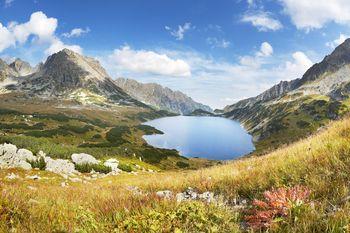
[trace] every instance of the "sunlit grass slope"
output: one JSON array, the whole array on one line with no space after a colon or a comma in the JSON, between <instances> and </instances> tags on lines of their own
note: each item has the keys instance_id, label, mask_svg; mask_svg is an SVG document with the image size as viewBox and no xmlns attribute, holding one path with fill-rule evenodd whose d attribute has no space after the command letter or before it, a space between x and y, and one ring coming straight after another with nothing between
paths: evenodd
<instances>
[{"instance_id":1,"label":"sunlit grass slope","mask_svg":"<svg viewBox=\"0 0 350 233\"><path fill-rule=\"evenodd\" d=\"M60 187L63 178L42 171L40 176L50 178L34 181L25 179L8 180L4 178L9 172L14 172L24 177L27 172L16 170L9 171L5 170L0 171L1 182L0 217L0 227L5 232L11 231L24 232L238 232L251 231L245 224L245 217L250 205L254 199L262 199L264 191L280 187L304 186L311 191L310 200L313 205L292 214L293 218L278 218L273 228L267 230L271 232L349 232L350 208L350 150L350 118L333 123L315 135L287 147L279 149L263 157L253 157L231 162L227 164L195 171L162 172L153 174L141 173L137 175L125 174L93 181L89 184L79 184L73 183L68 187ZM199 202L190 202L176 203L176 200L162 200L154 195L157 190L170 190L176 193L182 191L188 187L193 187L200 192L211 191L221 195L227 201L225 205L206 204ZM232 201L239 198L248 200L248 206L243 210L236 209ZM138 194L130 190L130 186L137 186L143 194Z\"/></svg>"}]
</instances>

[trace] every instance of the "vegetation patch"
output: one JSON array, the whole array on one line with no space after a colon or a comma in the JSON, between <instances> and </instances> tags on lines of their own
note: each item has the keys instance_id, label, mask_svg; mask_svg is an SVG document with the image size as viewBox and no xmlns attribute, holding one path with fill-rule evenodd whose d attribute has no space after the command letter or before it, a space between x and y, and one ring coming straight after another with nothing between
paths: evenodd
<instances>
[{"instance_id":1,"label":"vegetation patch","mask_svg":"<svg viewBox=\"0 0 350 233\"><path fill-rule=\"evenodd\" d=\"M102 164L92 164L86 163L84 164L75 164L75 169L82 173L91 173L89 172L93 171L106 174L111 172L112 171L111 168Z\"/></svg>"}]
</instances>

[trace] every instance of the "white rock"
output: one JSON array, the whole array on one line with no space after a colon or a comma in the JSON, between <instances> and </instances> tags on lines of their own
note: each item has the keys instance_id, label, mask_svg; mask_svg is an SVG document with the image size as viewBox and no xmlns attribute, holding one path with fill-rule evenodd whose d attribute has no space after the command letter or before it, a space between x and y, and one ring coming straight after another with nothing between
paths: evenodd
<instances>
[{"instance_id":1,"label":"white rock","mask_svg":"<svg viewBox=\"0 0 350 233\"><path fill-rule=\"evenodd\" d=\"M27 186L27 188L34 191L38 189L37 188L32 186Z\"/></svg>"},{"instance_id":2,"label":"white rock","mask_svg":"<svg viewBox=\"0 0 350 233\"><path fill-rule=\"evenodd\" d=\"M29 150L23 149L17 150L17 147L14 145L5 143L0 145L0 168L20 168L28 170L32 168L30 164L26 161L29 160L35 160L36 158Z\"/></svg>"},{"instance_id":3,"label":"white rock","mask_svg":"<svg viewBox=\"0 0 350 233\"><path fill-rule=\"evenodd\" d=\"M20 149L17 151L17 155L21 160L28 161L33 161L37 160L37 157L33 155L34 154L30 151L26 149Z\"/></svg>"},{"instance_id":4,"label":"white rock","mask_svg":"<svg viewBox=\"0 0 350 233\"><path fill-rule=\"evenodd\" d=\"M54 173L61 174L69 174L76 173L75 167L73 163L68 160L60 159L53 159L49 157L45 157L46 167L46 169L44 170L50 171Z\"/></svg>"},{"instance_id":5,"label":"white rock","mask_svg":"<svg viewBox=\"0 0 350 233\"><path fill-rule=\"evenodd\" d=\"M156 192L156 195L161 198L167 199L171 199L173 197L173 193L169 190L162 190L164 191L160 191Z\"/></svg>"},{"instance_id":6,"label":"white rock","mask_svg":"<svg viewBox=\"0 0 350 233\"><path fill-rule=\"evenodd\" d=\"M104 162L104 166L110 167L112 170L112 172L120 172L120 171L119 167L118 169L119 161L115 159L109 159Z\"/></svg>"},{"instance_id":7,"label":"white rock","mask_svg":"<svg viewBox=\"0 0 350 233\"><path fill-rule=\"evenodd\" d=\"M18 179L19 177L19 176L13 173L9 174L4 178L12 180L14 179Z\"/></svg>"},{"instance_id":8,"label":"white rock","mask_svg":"<svg viewBox=\"0 0 350 233\"><path fill-rule=\"evenodd\" d=\"M92 156L88 154L82 153L78 154L74 153L75 154L72 154L71 158L74 163L79 165L84 164L97 164L100 162L97 159Z\"/></svg>"}]
</instances>

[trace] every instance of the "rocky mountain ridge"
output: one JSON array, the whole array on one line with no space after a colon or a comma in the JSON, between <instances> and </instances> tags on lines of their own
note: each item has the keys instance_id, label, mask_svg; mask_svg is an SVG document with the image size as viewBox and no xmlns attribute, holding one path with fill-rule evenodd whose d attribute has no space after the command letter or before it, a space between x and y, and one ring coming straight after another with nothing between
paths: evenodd
<instances>
[{"instance_id":1,"label":"rocky mountain ridge","mask_svg":"<svg viewBox=\"0 0 350 233\"><path fill-rule=\"evenodd\" d=\"M131 79L121 78L115 80L116 84L124 90L130 95L136 99L146 104L154 107L161 110L164 110L184 115L192 114L196 110L200 109L210 113L214 112L210 107L194 101L194 100L183 93L179 91L174 91L166 87L154 83L150 83L144 84Z\"/></svg>"},{"instance_id":2,"label":"rocky mountain ridge","mask_svg":"<svg viewBox=\"0 0 350 233\"><path fill-rule=\"evenodd\" d=\"M4 61L1 68L3 75L3 82L6 78L12 80L11 85L7 85L7 89L23 92L31 96L35 96L43 98L47 98L68 99L75 100L84 104L99 104L97 105L113 104L145 106L125 93L122 89L117 86L97 60L79 54L67 49L63 50L48 57L44 64L39 64L36 68L32 68L29 64L18 59L8 66Z\"/></svg>"},{"instance_id":3,"label":"rocky mountain ridge","mask_svg":"<svg viewBox=\"0 0 350 233\"><path fill-rule=\"evenodd\" d=\"M320 62L315 64L300 78L289 81L283 81L257 96L240 101L232 105L225 106L223 116L233 119L238 120L243 123L248 131L253 134L255 141L262 141L274 138L273 141L279 141L275 136L292 129L296 131L300 130L300 136L306 135L320 127L326 123L326 121L336 119L349 110L346 100L350 98L350 39L348 39L336 48L331 54L327 56Z\"/></svg>"}]
</instances>

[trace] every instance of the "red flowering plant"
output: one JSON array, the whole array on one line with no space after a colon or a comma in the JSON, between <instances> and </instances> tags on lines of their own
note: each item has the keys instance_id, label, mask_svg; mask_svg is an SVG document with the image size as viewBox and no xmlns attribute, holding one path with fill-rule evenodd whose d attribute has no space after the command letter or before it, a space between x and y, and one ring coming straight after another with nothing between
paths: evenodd
<instances>
[{"instance_id":1,"label":"red flowering plant","mask_svg":"<svg viewBox=\"0 0 350 233\"><path fill-rule=\"evenodd\" d=\"M255 199L252 204L252 208L249 210L249 214L245 218L245 219L249 227L255 230L269 229L279 222L284 221L287 217L291 217L296 219L298 215L305 205L309 203L310 190L306 187L302 186L295 186L290 188L283 188L273 189L270 191L265 191L264 194L265 201L257 200Z\"/></svg>"}]
</instances>

